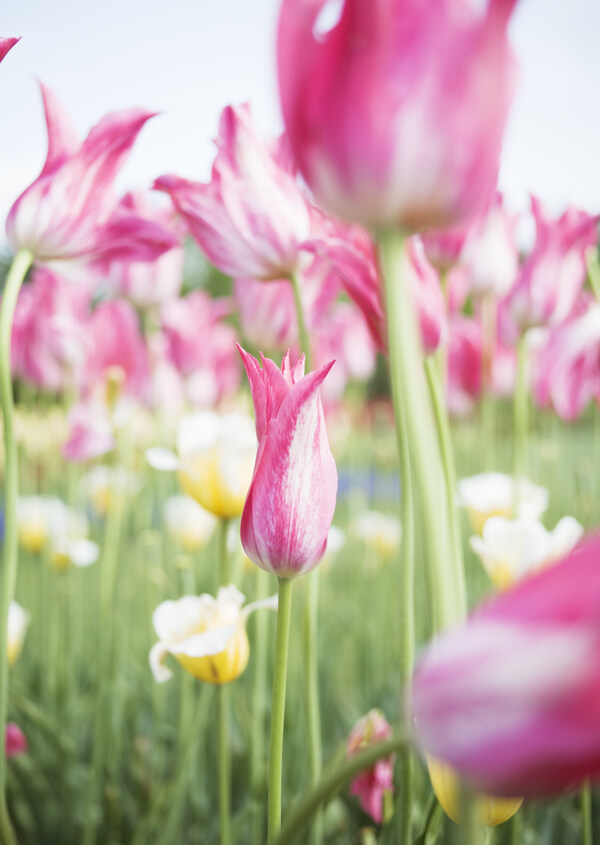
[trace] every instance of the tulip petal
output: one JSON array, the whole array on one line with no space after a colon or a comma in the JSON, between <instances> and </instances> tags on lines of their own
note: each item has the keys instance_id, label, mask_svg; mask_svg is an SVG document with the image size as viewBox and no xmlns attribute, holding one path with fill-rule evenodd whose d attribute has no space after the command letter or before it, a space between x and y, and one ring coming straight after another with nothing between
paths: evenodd
<instances>
[{"instance_id":1,"label":"tulip petal","mask_svg":"<svg viewBox=\"0 0 600 845\"><path fill-rule=\"evenodd\" d=\"M260 442L255 471L242 516L241 534L245 550L258 565L283 577L293 577L314 567L325 553L327 532L333 515L337 485L335 462L329 448L318 390L334 362L332 362L319 370L306 376L293 386L281 404L276 417L269 420L266 432Z\"/></svg>"}]
</instances>

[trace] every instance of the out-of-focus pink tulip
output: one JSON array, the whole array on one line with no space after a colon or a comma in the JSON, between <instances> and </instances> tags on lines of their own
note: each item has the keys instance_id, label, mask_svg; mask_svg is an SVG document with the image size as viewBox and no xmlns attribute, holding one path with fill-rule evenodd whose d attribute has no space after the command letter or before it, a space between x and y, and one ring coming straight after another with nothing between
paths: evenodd
<instances>
[{"instance_id":1,"label":"out-of-focus pink tulip","mask_svg":"<svg viewBox=\"0 0 600 845\"><path fill-rule=\"evenodd\" d=\"M35 271L32 282L22 287L17 304L12 333L11 363L15 375L47 390L58 391L64 387L66 380L71 380L84 358L89 342L85 326L89 296L83 285L75 286L45 268L41 268Z\"/></svg>"},{"instance_id":2,"label":"out-of-focus pink tulip","mask_svg":"<svg viewBox=\"0 0 600 845\"><path fill-rule=\"evenodd\" d=\"M332 366L333 362L305 376L303 356L292 370L287 354L280 369L268 358L262 358L262 370L257 360L240 348L253 398L259 447L253 477L242 514L241 537L245 552L256 565L283 578L293 578L313 569L324 555L336 501L337 477L335 462L328 443L320 395L320 387Z\"/></svg>"},{"instance_id":3,"label":"out-of-focus pink tulip","mask_svg":"<svg viewBox=\"0 0 600 845\"><path fill-rule=\"evenodd\" d=\"M176 241L171 233L153 221L123 207L118 206L114 192L114 180L125 161L140 131L152 114L141 110L130 110L108 114L92 129L81 145L77 140L74 131L55 95L43 85L42 90L48 136L48 152L41 174L19 197L10 210L7 221L7 235L14 248L32 250L37 262L62 266L65 271L73 260L89 262L107 262L118 259L150 261L175 245Z\"/></svg>"},{"instance_id":4,"label":"out-of-focus pink tulip","mask_svg":"<svg viewBox=\"0 0 600 845\"><path fill-rule=\"evenodd\" d=\"M24 753L28 750L28 745L27 740L21 729L14 723L10 722L6 724L5 741L6 757L11 758Z\"/></svg>"},{"instance_id":5,"label":"out-of-focus pink tulip","mask_svg":"<svg viewBox=\"0 0 600 845\"><path fill-rule=\"evenodd\" d=\"M421 236L427 258L434 267L441 273L446 273L457 263L462 251L470 228L464 224L444 229L424 231Z\"/></svg>"},{"instance_id":6,"label":"out-of-focus pink tulip","mask_svg":"<svg viewBox=\"0 0 600 845\"><path fill-rule=\"evenodd\" d=\"M103 302L95 309L89 319L87 328L90 339L90 349L81 374L81 383L86 392L91 393L96 388L105 386L107 378L118 369L123 382L119 389L128 395L143 398L147 394L149 383L147 352L140 328L139 319L135 309L127 302L123 300Z\"/></svg>"},{"instance_id":7,"label":"out-of-focus pink tulip","mask_svg":"<svg viewBox=\"0 0 600 845\"><path fill-rule=\"evenodd\" d=\"M184 249L178 245L165 252L152 262L135 260L112 263L109 271L108 284L119 295L127 298L136 306L143 309L157 305L177 297L182 286L184 262ZM171 233L176 244L180 234L171 206L168 210L152 205L145 194L128 194L120 201L119 208L153 221Z\"/></svg>"},{"instance_id":8,"label":"out-of-focus pink tulip","mask_svg":"<svg viewBox=\"0 0 600 845\"><path fill-rule=\"evenodd\" d=\"M543 406L551 404L560 418L571 421L577 419L591 400L600 401L600 305L593 302L586 311L561 325L552 333L546 345L539 353L536 366L537 372L535 390L537 402Z\"/></svg>"},{"instance_id":9,"label":"out-of-focus pink tulip","mask_svg":"<svg viewBox=\"0 0 600 845\"><path fill-rule=\"evenodd\" d=\"M379 825L383 819L383 807L384 793L394 791L393 774L395 754L378 761L372 768L362 772L351 781L349 793L358 797L362 809ZM373 709L365 716L360 719L351 731L347 744L347 756L351 757L360 751L382 740L389 738L392 734L392 730L383 713L379 710Z\"/></svg>"},{"instance_id":10,"label":"out-of-focus pink tulip","mask_svg":"<svg viewBox=\"0 0 600 845\"><path fill-rule=\"evenodd\" d=\"M307 241L307 247L323 260L329 261L333 272L339 275L346 291L362 312L379 348L387 349L387 330L383 300L383 292L374 243L368 233L362 227L333 224L329 231ZM422 341L426 354L432 354L446 338L446 308L438 274L426 257L419 237L407 238L403 267L409 287L413 292L421 330Z\"/></svg>"},{"instance_id":11,"label":"out-of-focus pink tulip","mask_svg":"<svg viewBox=\"0 0 600 845\"><path fill-rule=\"evenodd\" d=\"M480 396L482 388L482 338L481 325L477 320L456 315L449 321L449 337L447 359L447 401L449 412L457 416L463 416L469 413Z\"/></svg>"},{"instance_id":12,"label":"out-of-focus pink tulip","mask_svg":"<svg viewBox=\"0 0 600 845\"><path fill-rule=\"evenodd\" d=\"M422 655L413 679L413 709L415 737L424 751L447 763L478 789L499 796L521 795L527 797L556 793L600 776L600 720L598 716L598 697L600 693L600 537L596 535L582 543L560 563L531 577L479 609L464 626L443 635Z\"/></svg>"},{"instance_id":13,"label":"out-of-focus pink tulip","mask_svg":"<svg viewBox=\"0 0 600 845\"><path fill-rule=\"evenodd\" d=\"M270 352L295 347L297 342L297 318L293 290L288 280L274 281L267 284L263 282L243 279L235 281L234 296L239 314L242 333L252 344Z\"/></svg>"},{"instance_id":14,"label":"out-of-focus pink tulip","mask_svg":"<svg viewBox=\"0 0 600 845\"><path fill-rule=\"evenodd\" d=\"M206 184L189 181L173 175L160 177L153 187L170 195L175 207L185 220L192 235L211 262L222 272L235 277L269 280L280 279L297 270L300 244L310 235L310 217L307 203L296 183L295 174L285 138L269 145L258 136L247 104L239 107L226 107L221 116L217 143L218 153L213 166L211 182Z\"/></svg>"},{"instance_id":15,"label":"out-of-focus pink tulip","mask_svg":"<svg viewBox=\"0 0 600 845\"><path fill-rule=\"evenodd\" d=\"M315 327L313 334L313 354L316 367L335 358L336 364L323 384L321 394L327 411L333 403L338 402L342 397L347 384L351 380L362 382L368 380L374 373L376 361L376 347L367 325L360 311L351 303L339 302L332 307Z\"/></svg>"},{"instance_id":16,"label":"out-of-focus pink tulip","mask_svg":"<svg viewBox=\"0 0 600 845\"><path fill-rule=\"evenodd\" d=\"M387 348L387 329L382 299L382 292L375 247L372 238L363 227L343 224L337 221L329 221L305 246L323 261L329 262L333 272L338 274L347 293L363 313L377 346L382 349Z\"/></svg>"},{"instance_id":17,"label":"out-of-focus pink tulip","mask_svg":"<svg viewBox=\"0 0 600 845\"><path fill-rule=\"evenodd\" d=\"M514 231L517 217L509 214L503 205L501 195L498 195L486 214L475 222L472 226L461 257L461 263L467 270L469 277L471 290L476 296L492 295L499 297L504 296L516 281L518 269L518 250L515 243Z\"/></svg>"},{"instance_id":18,"label":"out-of-focus pink tulip","mask_svg":"<svg viewBox=\"0 0 600 845\"><path fill-rule=\"evenodd\" d=\"M108 409L104 403L90 401L78 403L72 406L68 414L69 433L67 439L62 448L62 454L67 460L75 462L84 462L108 453L114 449L116 444L113 427Z\"/></svg>"},{"instance_id":19,"label":"out-of-focus pink tulip","mask_svg":"<svg viewBox=\"0 0 600 845\"><path fill-rule=\"evenodd\" d=\"M231 301L224 298L212 300L205 291L194 291L185 297L165 303L161 309L161 322L166 344L167 357L186 380L188 399L197 407L214 407L220 399L236 390L240 381L240 368L235 348L236 334L233 328L222 321L231 312Z\"/></svg>"},{"instance_id":20,"label":"out-of-focus pink tulip","mask_svg":"<svg viewBox=\"0 0 600 845\"><path fill-rule=\"evenodd\" d=\"M503 332L507 341L511 342L523 331L535 326L556 326L569 317L573 310L586 278L585 251L590 246L596 243L598 218L572 207L568 209L556 220L550 220L544 212L539 199L532 197L532 209L536 225L536 241L532 251L522 268L517 282L507 299L504 308Z\"/></svg>"},{"instance_id":21,"label":"out-of-focus pink tulip","mask_svg":"<svg viewBox=\"0 0 600 845\"><path fill-rule=\"evenodd\" d=\"M278 38L279 85L284 121L300 170L320 203L338 216L370 225L397 225L408 231L444 227L478 213L495 189L502 136L513 89L514 58L506 37L506 26L516 0L490 0L486 11L458 0L449 0L433 5L412 0L344 0L339 22L326 33L318 32L319 16L327 0L284 0L281 8Z\"/></svg>"},{"instance_id":22,"label":"out-of-focus pink tulip","mask_svg":"<svg viewBox=\"0 0 600 845\"><path fill-rule=\"evenodd\" d=\"M8 53L15 45L21 38L8 37L0 38L0 63Z\"/></svg>"}]
</instances>

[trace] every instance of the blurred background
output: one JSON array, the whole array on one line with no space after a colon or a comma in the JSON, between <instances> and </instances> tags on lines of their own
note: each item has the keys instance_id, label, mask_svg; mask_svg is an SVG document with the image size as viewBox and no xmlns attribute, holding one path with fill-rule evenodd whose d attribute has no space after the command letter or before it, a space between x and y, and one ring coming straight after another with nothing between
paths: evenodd
<instances>
[{"instance_id":1,"label":"blurred background","mask_svg":"<svg viewBox=\"0 0 600 845\"><path fill-rule=\"evenodd\" d=\"M145 187L160 173L175 172L190 178L208 178L219 113L225 104L249 101L264 133L280 132L281 126L276 86L274 41L279 0L219 0L169 0L104 0L100 3L81 3L76 0L21 0L3 10L2 35L24 37L1 69L2 131L0 135L0 216L4 218L14 199L38 175L45 153L46 138L37 78L56 90L82 135L107 111L139 105L162 113L143 132L121 178L121 188ZM515 210L526 206L528 192L538 193L555 213L571 202L593 213L600 208L600 91L600 52L597 48L597 34L600 30L600 3L594 0L520 0L511 25L512 40L520 61L520 83L508 126L499 185Z\"/></svg>"}]
</instances>

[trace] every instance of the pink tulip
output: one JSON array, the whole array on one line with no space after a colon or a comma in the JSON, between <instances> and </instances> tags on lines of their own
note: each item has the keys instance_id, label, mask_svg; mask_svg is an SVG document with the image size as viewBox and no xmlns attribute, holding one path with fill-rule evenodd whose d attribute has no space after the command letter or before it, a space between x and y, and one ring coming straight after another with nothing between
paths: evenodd
<instances>
[{"instance_id":1,"label":"pink tulip","mask_svg":"<svg viewBox=\"0 0 600 845\"><path fill-rule=\"evenodd\" d=\"M463 416L469 413L480 396L482 389L482 333L480 323L474 319L456 315L449 321L449 337L447 359L448 376L447 381L447 401L449 412L457 416Z\"/></svg>"},{"instance_id":2,"label":"pink tulip","mask_svg":"<svg viewBox=\"0 0 600 845\"><path fill-rule=\"evenodd\" d=\"M559 792L600 776L600 718L597 701L600 694L600 536L596 535L581 543L562 562L526 579L479 609L465 625L441 636L422 656L413 679L413 709L415 738L424 751L448 764L480 790L493 795L534 797Z\"/></svg>"},{"instance_id":3,"label":"pink tulip","mask_svg":"<svg viewBox=\"0 0 600 845\"><path fill-rule=\"evenodd\" d=\"M383 802L385 793L394 791L393 783L394 755L378 761L372 768L362 772L351 781L349 793L358 797L362 808L378 825L383 821ZM351 731L347 744L347 756L351 757L360 751L380 741L391 737L392 729L381 711L374 709L360 719Z\"/></svg>"},{"instance_id":4,"label":"pink tulip","mask_svg":"<svg viewBox=\"0 0 600 845\"><path fill-rule=\"evenodd\" d=\"M241 538L246 553L256 565L283 578L293 578L313 569L324 555L336 501L337 477L335 462L328 443L320 397L320 387L332 366L333 361L316 371L304 376L304 357L292 368L287 354L280 369L268 358L262 358L262 370L256 359L239 347L250 384L254 406L259 445L253 477L243 510L241 526Z\"/></svg>"},{"instance_id":5,"label":"pink tulip","mask_svg":"<svg viewBox=\"0 0 600 845\"><path fill-rule=\"evenodd\" d=\"M45 268L40 268L35 272L31 283L22 287L17 304L12 333L11 363L15 375L47 390L59 392L77 371L89 346L85 325L89 303L89 292L81 285L75 286Z\"/></svg>"},{"instance_id":6,"label":"pink tulip","mask_svg":"<svg viewBox=\"0 0 600 845\"><path fill-rule=\"evenodd\" d=\"M109 286L117 295L127 298L138 308L145 309L161 304L178 296L183 282L184 250L179 244L181 226L177 226L171 207L167 210L152 205L146 195L129 193L121 201L118 208L153 221L171 234L176 245L151 262L134 260L113 262L110 268L108 282Z\"/></svg>"},{"instance_id":7,"label":"pink tulip","mask_svg":"<svg viewBox=\"0 0 600 845\"><path fill-rule=\"evenodd\" d=\"M549 220L537 198L533 197L531 203L536 226L536 241L532 251L519 273L519 277L504 306L503 332L507 341L514 341L522 331L538 326L555 326L561 323L572 313L586 277L585 252L588 247L596 243L598 218L572 207L568 209L556 220Z\"/></svg>"},{"instance_id":8,"label":"pink tulip","mask_svg":"<svg viewBox=\"0 0 600 845\"><path fill-rule=\"evenodd\" d=\"M231 301L224 298L213 300L205 291L194 291L183 298L170 301L163 305L160 313L161 323L166 344L166 356L186 381L188 397L195 406L212 408L224 397L234 392L240 384L240 368L235 349L236 332L233 328L222 321L231 311Z\"/></svg>"},{"instance_id":9,"label":"pink tulip","mask_svg":"<svg viewBox=\"0 0 600 845\"><path fill-rule=\"evenodd\" d=\"M8 53L15 45L21 38L5 37L0 39L0 63Z\"/></svg>"},{"instance_id":10,"label":"pink tulip","mask_svg":"<svg viewBox=\"0 0 600 845\"><path fill-rule=\"evenodd\" d=\"M297 342L297 319L293 290L288 280L265 282L242 279L235 282L234 296L240 319L242 335L254 345L272 352L295 347Z\"/></svg>"},{"instance_id":11,"label":"pink tulip","mask_svg":"<svg viewBox=\"0 0 600 845\"><path fill-rule=\"evenodd\" d=\"M504 31L516 0L490 0L486 12L460 0L447 0L434 4L408 0L344 0L339 22L326 33L318 32L319 16L327 0L283 0L279 21L278 48L279 87L285 125L302 174L323 207L344 218L376 226L398 225L406 231L445 227L475 214L485 205L495 188L502 136L513 89L514 59Z\"/></svg>"},{"instance_id":12,"label":"pink tulip","mask_svg":"<svg viewBox=\"0 0 600 845\"><path fill-rule=\"evenodd\" d=\"M326 411L331 410L331 405L341 400L348 382L353 381L364 382L371 378L375 370L377 349L362 314L353 304L346 302L336 302L315 326L312 334L314 362L317 367L335 358L336 364L323 385L321 394Z\"/></svg>"},{"instance_id":13,"label":"pink tulip","mask_svg":"<svg viewBox=\"0 0 600 845\"><path fill-rule=\"evenodd\" d=\"M407 238L404 257L404 273L415 298L416 309L420 325L423 347L426 355L434 354L441 345L445 342L447 334L447 318L444 298L438 274L426 258L422 243L418 237Z\"/></svg>"},{"instance_id":14,"label":"pink tulip","mask_svg":"<svg viewBox=\"0 0 600 845\"><path fill-rule=\"evenodd\" d=\"M369 233L360 226L343 224L338 221L329 220L327 224L320 227L320 231L304 245L324 262L329 262L332 271L339 276L348 295L356 304L362 312L377 346L382 349L387 348L387 329L382 299L382 291L375 246Z\"/></svg>"},{"instance_id":15,"label":"pink tulip","mask_svg":"<svg viewBox=\"0 0 600 845\"><path fill-rule=\"evenodd\" d=\"M427 259L440 273L446 273L457 264L464 246L469 230L468 226L461 224L443 229L433 229L425 231L421 235Z\"/></svg>"},{"instance_id":16,"label":"pink tulip","mask_svg":"<svg viewBox=\"0 0 600 845\"><path fill-rule=\"evenodd\" d=\"M37 262L56 264L76 260L88 262L107 262L117 259L151 261L176 244L173 235L156 223L118 205L114 193L114 181L140 131L152 114L141 110L115 112L106 116L92 129L83 143L78 143L73 130L56 97L47 87L42 87L48 137L48 153L40 176L24 191L11 208L7 221L7 234L14 248L32 250Z\"/></svg>"},{"instance_id":17,"label":"pink tulip","mask_svg":"<svg viewBox=\"0 0 600 845\"><path fill-rule=\"evenodd\" d=\"M551 405L562 419L572 421L578 418L591 400L600 401L600 305L594 302L585 311L558 327L550 336L546 345L540 352L537 359L536 399L541 406Z\"/></svg>"},{"instance_id":18,"label":"pink tulip","mask_svg":"<svg viewBox=\"0 0 600 845\"><path fill-rule=\"evenodd\" d=\"M193 182L171 175L160 177L153 187L168 194L176 209L183 217L192 235L211 262L224 273L234 277L270 280L285 278L297 270L300 245L310 234L310 217L308 205L297 185L285 138L268 145L260 139L251 117L249 106L224 108L220 121L217 156L213 165L211 182L206 184Z\"/></svg>"},{"instance_id":19,"label":"pink tulip","mask_svg":"<svg viewBox=\"0 0 600 845\"><path fill-rule=\"evenodd\" d=\"M486 214L479 218L470 229L461 258L461 264L467 269L473 294L477 296L492 295L499 297L506 295L516 281L518 270L519 257L515 239L516 216L508 213L502 202L502 197L499 193Z\"/></svg>"},{"instance_id":20,"label":"pink tulip","mask_svg":"<svg viewBox=\"0 0 600 845\"><path fill-rule=\"evenodd\" d=\"M329 261L333 272L338 274L346 291L362 312L377 345L383 349L387 349L387 330L383 300L383 290L374 243L368 233L362 227L333 224L328 231L323 232L309 240L305 245L324 261ZM403 266L403 270L409 286L413 292L421 330L422 341L426 354L432 354L446 338L447 329L446 309L438 275L426 257L419 237L407 238Z\"/></svg>"},{"instance_id":21,"label":"pink tulip","mask_svg":"<svg viewBox=\"0 0 600 845\"><path fill-rule=\"evenodd\" d=\"M122 391L130 396L142 398L147 394L149 383L147 352L136 311L130 304L122 300L101 303L93 312L89 319L87 327L90 341L90 349L81 374L81 384L88 394L99 388L104 389L107 379L116 367L123 379Z\"/></svg>"},{"instance_id":22,"label":"pink tulip","mask_svg":"<svg viewBox=\"0 0 600 845\"><path fill-rule=\"evenodd\" d=\"M5 750L7 758L11 758L24 753L28 750L28 745L27 740L21 729L14 723L10 722L6 724L5 741Z\"/></svg>"},{"instance_id":23,"label":"pink tulip","mask_svg":"<svg viewBox=\"0 0 600 845\"><path fill-rule=\"evenodd\" d=\"M109 410L105 404L98 401L89 401L75 404L70 409L68 415L69 433L67 439L62 447L62 454L65 459L78 463L88 461L106 454L112 451L116 444L114 428Z\"/></svg>"}]
</instances>

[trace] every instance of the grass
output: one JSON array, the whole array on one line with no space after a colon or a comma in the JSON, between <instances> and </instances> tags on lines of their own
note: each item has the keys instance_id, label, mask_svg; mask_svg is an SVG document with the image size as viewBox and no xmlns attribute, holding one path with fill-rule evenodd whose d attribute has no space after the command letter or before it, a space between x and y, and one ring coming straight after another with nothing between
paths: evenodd
<instances>
[{"instance_id":1,"label":"grass","mask_svg":"<svg viewBox=\"0 0 600 845\"><path fill-rule=\"evenodd\" d=\"M80 844L89 811L97 821L97 843L216 845L218 838L216 688L194 681L175 665L172 681L157 686L148 665L148 653L156 638L151 623L152 611L161 601L191 592L214 591L218 550L216 536L205 551L191 557L172 544L163 528L162 504L167 494L177 492L177 480L145 470L139 455L131 449L126 457L141 472L142 488L125 508L113 599L104 617L98 612L102 562L88 569L56 573L45 558L21 552L17 599L33 616L22 654L11 673L9 718L21 726L29 741L29 753L9 761L9 805L21 845ZM346 737L357 719L376 705L393 721L397 721L401 700L397 669L399 653L398 585L399 561L383 561L365 545L350 538L335 558L322 563L319 644L321 708L325 762L342 753ZM544 523L552 528L563 514L572 514L588 527L598 521L599 484L594 470L600 455L600 425L591 416L570 427L541 412L534 417L528 452L531 479L550 488L550 504ZM383 403L360 430L335 422L331 428L342 484L334 523L345 529L363 506L399 513L394 436ZM256 661L252 650L247 671L232 685L233 842L250 845L254 817L266 819L265 777L251 784L251 749L253 684ZM302 613L307 584L300 578L294 594L284 748L283 813L308 785L308 754L302 692ZM22 451L22 493L52 493L84 503L79 490L80 469L66 469L53 439L60 431L56 409L40 408ZM499 406L492 433L484 435L477 417L454 425L459 477L488 469L511 471L512 439L510 408ZM580 819L577 795L553 803L528 805L524 811L522 845L569 845L580 840ZM344 790L330 801L325 814L326 841L332 845L362 842L360 830L372 824ZM100 791L90 804L88 794L96 714L102 688L110 707ZM471 604L491 592L490 584L477 559L467 550L466 561ZM417 639L422 644L428 637L424 578L417 562ZM245 570L238 555L235 582L251 601L258 594L257 570ZM417 772L417 832L430 796L430 786L420 763ZM103 673L103 645L110 634L115 644L110 682ZM442 821L437 842L460 842L459 830L449 821ZM91 512L93 540L104 543L105 521ZM269 687L272 670L275 617L269 614ZM509 823L493 833L496 845L509 844L511 832ZM463 541L468 550L469 528L462 519ZM251 648L257 615L248 621Z\"/></svg>"}]
</instances>

